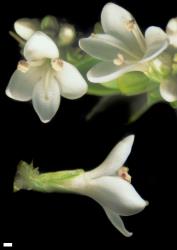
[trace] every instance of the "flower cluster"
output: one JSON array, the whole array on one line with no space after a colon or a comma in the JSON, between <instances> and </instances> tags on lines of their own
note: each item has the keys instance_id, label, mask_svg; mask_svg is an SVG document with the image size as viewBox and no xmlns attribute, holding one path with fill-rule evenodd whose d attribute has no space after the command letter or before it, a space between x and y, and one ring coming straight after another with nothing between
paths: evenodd
<instances>
[{"instance_id":1,"label":"flower cluster","mask_svg":"<svg viewBox=\"0 0 177 250\"><path fill-rule=\"evenodd\" d=\"M156 93L158 97L153 103L165 100L173 104L177 99L177 61L176 57L177 53L177 18L171 19L167 25L166 32L158 27L152 26L146 29L145 34L142 33L134 17L125 9L113 3L109 3L104 6L101 15L101 27L102 33L98 33L99 28L87 38L81 38L79 42L80 52L78 47L74 51L69 45L74 43L77 36L74 27L68 24L60 26L56 18L52 16L46 16L41 22L37 19L33 19L23 18L16 21L14 25L16 35L21 43L22 49L22 53L25 59L18 63L17 69L11 78L8 86L6 90L6 94L13 99L20 101L32 101L34 108L42 122L49 122L58 110L60 102L60 96L70 99L74 99L79 98L87 93L99 95L103 93L113 94L120 93L127 95L135 95L146 92L149 98ZM127 78L128 72L141 72L138 76L138 81L132 83L134 75ZM91 66L87 74L88 83L83 79L86 69ZM85 51L89 56L88 61L81 51ZM133 94L129 85L134 87ZM89 83L101 83L94 86ZM83 76L77 71L80 70ZM95 66L95 61L98 61Z\"/></svg>"}]
</instances>

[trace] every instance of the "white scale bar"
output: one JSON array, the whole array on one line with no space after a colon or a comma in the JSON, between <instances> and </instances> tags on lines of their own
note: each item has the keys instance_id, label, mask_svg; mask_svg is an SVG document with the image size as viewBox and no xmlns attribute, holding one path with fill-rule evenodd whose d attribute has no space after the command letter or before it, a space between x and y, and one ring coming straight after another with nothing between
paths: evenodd
<instances>
[{"instance_id":1,"label":"white scale bar","mask_svg":"<svg viewBox=\"0 0 177 250\"><path fill-rule=\"evenodd\" d=\"M14 245L11 243L3 243L3 247L12 247Z\"/></svg>"}]
</instances>

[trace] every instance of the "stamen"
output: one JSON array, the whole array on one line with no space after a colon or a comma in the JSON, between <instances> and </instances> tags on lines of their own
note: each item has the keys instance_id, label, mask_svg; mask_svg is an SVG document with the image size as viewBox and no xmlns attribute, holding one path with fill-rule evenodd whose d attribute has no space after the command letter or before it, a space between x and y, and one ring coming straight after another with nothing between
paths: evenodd
<instances>
[{"instance_id":1,"label":"stamen","mask_svg":"<svg viewBox=\"0 0 177 250\"><path fill-rule=\"evenodd\" d=\"M129 20L126 24L126 27L128 31L133 31L133 30L135 26L136 21L133 19Z\"/></svg>"},{"instance_id":2,"label":"stamen","mask_svg":"<svg viewBox=\"0 0 177 250\"><path fill-rule=\"evenodd\" d=\"M131 183L131 177L128 173L129 169L126 167L125 166L121 167L118 171L118 176L127 181L130 183Z\"/></svg>"},{"instance_id":3,"label":"stamen","mask_svg":"<svg viewBox=\"0 0 177 250\"><path fill-rule=\"evenodd\" d=\"M29 66L30 66L28 62L24 60L22 60L18 62L17 69L23 73L25 73L29 70Z\"/></svg>"},{"instance_id":4,"label":"stamen","mask_svg":"<svg viewBox=\"0 0 177 250\"><path fill-rule=\"evenodd\" d=\"M144 52L146 48L146 46L144 38L140 31L138 25L137 27L135 19L132 19L127 22L126 23L126 27L129 32L133 32L132 33L137 41L139 45L142 52Z\"/></svg>"},{"instance_id":5,"label":"stamen","mask_svg":"<svg viewBox=\"0 0 177 250\"><path fill-rule=\"evenodd\" d=\"M118 54L116 59L113 60L113 62L114 64L119 66L123 64L125 61L124 56L122 54Z\"/></svg>"},{"instance_id":6,"label":"stamen","mask_svg":"<svg viewBox=\"0 0 177 250\"><path fill-rule=\"evenodd\" d=\"M63 61L57 58L56 59L52 59L51 62L51 64L52 68L56 71L60 71L62 69L63 65Z\"/></svg>"},{"instance_id":7,"label":"stamen","mask_svg":"<svg viewBox=\"0 0 177 250\"><path fill-rule=\"evenodd\" d=\"M52 70L51 69L47 71L44 79L44 94L45 92L44 97L47 102L49 100L48 89L51 79L52 75Z\"/></svg>"}]
</instances>

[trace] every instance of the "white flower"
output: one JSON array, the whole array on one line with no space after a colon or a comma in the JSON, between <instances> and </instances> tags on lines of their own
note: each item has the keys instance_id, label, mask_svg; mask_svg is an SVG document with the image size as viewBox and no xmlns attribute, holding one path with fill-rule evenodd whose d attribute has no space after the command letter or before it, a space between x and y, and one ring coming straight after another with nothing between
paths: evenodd
<instances>
[{"instance_id":1,"label":"white flower","mask_svg":"<svg viewBox=\"0 0 177 250\"><path fill-rule=\"evenodd\" d=\"M176 72L173 76L173 72L172 75L167 79L164 79L160 84L160 93L163 99L167 101L168 102L172 102L177 101L177 77ZM172 54L173 60L171 63L171 67L173 68L173 64L177 66L177 62L175 58L177 53L177 18L173 18L169 20L169 21L166 28L166 32L168 36L170 41L170 45L173 45L166 51L170 54ZM173 71L173 69L171 70Z\"/></svg>"},{"instance_id":2,"label":"white flower","mask_svg":"<svg viewBox=\"0 0 177 250\"><path fill-rule=\"evenodd\" d=\"M170 19L168 23L166 28L166 32L169 38L170 42L170 44L176 48L177 48L177 17L175 18Z\"/></svg>"},{"instance_id":3,"label":"white flower","mask_svg":"<svg viewBox=\"0 0 177 250\"><path fill-rule=\"evenodd\" d=\"M24 49L24 56L27 61L20 61L17 69L13 74L8 85L6 90L6 94L13 99L21 101L28 101L32 100L33 107L39 116L42 122L46 123L50 121L57 111L59 107L60 101L60 95L66 98L71 99L75 99L79 98L84 95L87 91L87 84L77 69L72 65L64 61L59 58L59 51L53 40L43 33L37 30L30 38L26 43Z\"/></svg>"},{"instance_id":4,"label":"white flower","mask_svg":"<svg viewBox=\"0 0 177 250\"><path fill-rule=\"evenodd\" d=\"M101 165L91 171L85 172L81 169L44 173L39 174L38 168L33 168L33 164L28 164L24 162L19 162L18 168L14 182L14 191L19 191L20 189L33 190L41 192L70 192L87 196L98 202L103 208L107 216L113 225L126 237L130 237L133 233L127 231L121 218L121 216L128 216L136 214L142 211L148 203L148 202L142 199L131 184L131 177L128 173L128 168L123 165L131 151L134 139L134 135L130 135L116 145Z\"/></svg>"},{"instance_id":5,"label":"white flower","mask_svg":"<svg viewBox=\"0 0 177 250\"><path fill-rule=\"evenodd\" d=\"M126 10L119 6L112 3L107 3L104 7L101 14L101 23L105 34L94 34L87 38L80 40L80 47L86 52L90 55L102 61L89 70L87 74L89 81L97 83L103 83L117 78L121 75L127 72L139 70L144 72L146 63L159 55L163 51L167 48L168 44L168 38L166 34L163 30L158 27L152 26L147 29L145 33L145 39L141 32L133 16Z\"/></svg>"},{"instance_id":6,"label":"white flower","mask_svg":"<svg viewBox=\"0 0 177 250\"><path fill-rule=\"evenodd\" d=\"M28 40L31 36L33 34L38 30L40 29L40 23L38 19L20 18L22 19L18 19L14 24L14 28L16 32L19 36L25 40Z\"/></svg>"},{"instance_id":7,"label":"white flower","mask_svg":"<svg viewBox=\"0 0 177 250\"><path fill-rule=\"evenodd\" d=\"M160 84L160 93L164 100L166 100L168 102L172 102L177 101L177 76L173 76L168 79L163 80Z\"/></svg>"},{"instance_id":8,"label":"white flower","mask_svg":"<svg viewBox=\"0 0 177 250\"><path fill-rule=\"evenodd\" d=\"M130 135L124 139L116 145L102 164L93 170L82 174L71 181L71 186L70 190L90 197L97 201L103 208L112 224L125 236L129 237L133 234L127 231L120 216L128 216L136 214L143 210L148 203L144 200L143 200L130 183L132 178L128 174L128 168L123 166L129 154L130 154L134 139L134 135Z\"/></svg>"}]
</instances>

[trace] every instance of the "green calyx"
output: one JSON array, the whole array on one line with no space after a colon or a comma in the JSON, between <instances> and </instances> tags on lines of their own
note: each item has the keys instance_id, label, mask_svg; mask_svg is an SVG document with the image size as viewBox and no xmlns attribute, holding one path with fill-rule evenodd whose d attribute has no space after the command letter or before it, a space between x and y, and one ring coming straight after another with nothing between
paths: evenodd
<instances>
[{"instance_id":1,"label":"green calyx","mask_svg":"<svg viewBox=\"0 0 177 250\"><path fill-rule=\"evenodd\" d=\"M22 189L29 190L33 190L41 192L56 192L60 191L65 192L63 191L68 191L67 186L71 179L76 177L85 172L81 169L71 170L61 171L45 173L39 173L38 168L33 168L33 163L29 164L23 161L20 161L17 167L17 172L14 181L14 192L16 192Z\"/></svg>"}]
</instances>

